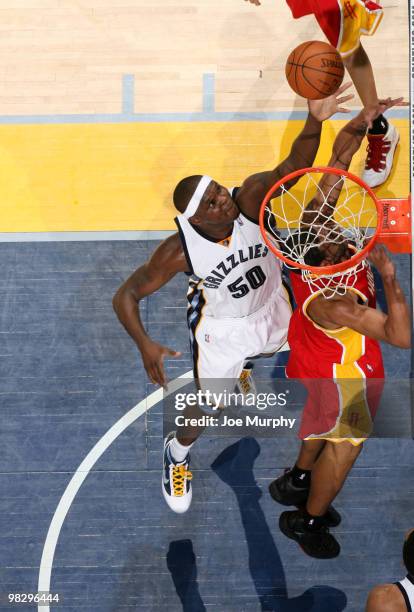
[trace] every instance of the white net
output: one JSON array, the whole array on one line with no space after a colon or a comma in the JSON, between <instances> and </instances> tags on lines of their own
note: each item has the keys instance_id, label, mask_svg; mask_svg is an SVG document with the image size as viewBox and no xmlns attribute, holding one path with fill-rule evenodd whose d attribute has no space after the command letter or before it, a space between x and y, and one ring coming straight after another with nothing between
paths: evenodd
<instances>
[{"instance_id":1,"label":"white net","mask_svg":"<svg viewBox=\"0 0 414 612\"><path fill-rule=\"evenodd\" d=\"M366 265L364 260L359 262L349 260L361 252L374 237L378 221L378 211L375 201L367 190L347 176L315 170L304 175L294 188L289 189L290 185L286 183L280 186L280 196L268 203L264 211L264 225L268 241L276 255L283 256L287 267L298 268L298 264L311 269L302 270L302 276L309 284L313 292L329 288L325 293L326 297L345 293L347 288L355 284L358 272ZM340 265L341 271L332 270L332 266ZM345 265L349 261L349 268Z\"/></svg>"},{"instance_id":2,"label":"white net","mask_svg":"<svg viewBox=\"0 0 414 612\"><path fill-rule=\"evenodd\" d=\"M336 295L345 295L349 287L353 287L358 279L357 274L366 267L366 261L362 260L358 264L347 270L338 273L317 275L307 270L301 270L302 277L309 285L313 293L322 290L327 299L334 297Z\"/></svg>"}]
</instances>

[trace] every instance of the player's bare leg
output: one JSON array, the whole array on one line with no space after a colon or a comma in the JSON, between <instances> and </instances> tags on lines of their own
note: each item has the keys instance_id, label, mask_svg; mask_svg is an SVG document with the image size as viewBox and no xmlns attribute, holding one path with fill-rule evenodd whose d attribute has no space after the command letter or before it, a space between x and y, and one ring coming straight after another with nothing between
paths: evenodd
<instances>
[{"instance_id":1,"label":"player's bare leg","mask_svg":"<svg viewBox=\"0 0 414 612\"><path fill-rule=\"evenodd\" d=\"M372 127L367 133L368 143L367 156L363 179L370 187L378 186L387 180L392 168L395 149L399 140L399 135L395 127L381 114L373 123ZM378 104L378 96L371 62L362 45L360 45L356 51L347 57L343 58L344 63L350 75L364 106Z\"/></svg>"},{"instance_id":2,"label":"player's bare leg","mask_svg":"<svg viewBox=\"0 0 414 612\"><path fill-rule=\"evenodd\" d=\"M323 449L327 441L323 439L316 439L314 440L307 440L303 441L300 450L298 458L296 462L296 466L303 471L311 471L313 468L316 461Z\"/></svg>"},{"instance_id":3,"label":"player's bare leg","mask_svg":"<svg viewBox=\"0 0 414 612\"><path fill-rule=\"evenodd\" d=\"M304 510L291 511L282 513L279 520L280 529L286 536L297 541L306 553L313 557L320 558L333 558L339 555L340 549L339 544L329 530L326 514L332 502L341 489L349 472L354 464L362 449L362 444L355 446L346 440L339 443L327 441L315 462L311 474L311 485L308 499ZM315 453L317 447L312 445L308 450Z\"/></svg>"},{"instance_id":4,"label":"player's bare leg","mask_svg":"<svg viewBox=\"0 0 414 612\"><path fill-rule=\"evenodd\" d=\"M184 426L180 426L177 431L176 438L182 446L190 448L203 432L205 429L205 425L197 424L198 425L185 424ZM185 420L189 419L192 420L196 419L199 424L203 416L206 416L206 412L204 412L197 406L188 406L188 404L182 413ZM218 412L217 416L219 416L219 410Z\"/></svg>"},{"instance_id":5,"label":"player's bare leg","mask_svg":"<svg viewBox=\"0 0 414 612\"><path fill-rule=\"evenodd\" d=\"M328 441L316 462L312 470L311 485L310 492L306 506L306 510L310 515L322 517L331 503L342 488L348 474L362 450L363 444L356 446L347 441L336 443Z\"/></svg>"},{"instance_id":6,"label":"player's bare leg","mask_svg":"<svg viewBox=\"0 0 414 612\"><path fill-rule=\"evenodd\" d=\"M187 405L182 414L185 419L197 419L197 425L186 424L178 429L177 433L172 431L164 440L164 466L162 484L163 495L169 507L174 511L178 513L184 513L189 509L192 499L192 489L191 484L192 474L189 469L190 461L190 449L193 444L206 428L202 423L201 418L207 414L197 406L189 406Z\"/></svg>"},{"instance_id":7,"label":"player's bare leg","mask_svg":"<svg viewBox=\"0 0 414 612\"><path fill-rule=\"evenodd\" d=\"M205 417L221 418L223 406L211 404L207 392L203 396L204 402L196 406L187 405L182 413L184 420L184 425L178 427L177 431L169 433L164 441L162 489L164 497L169 507L177 513L184 513L189 509L192 499L192 488L191 484L192 474L189 469L190 461L190 449L203 432L207 426ZM251 374L254 365L248 360L244 365L239 378L235 386L235 391L246 395L257 392ZM203 388L201 381L197 381L199 389Z\"/></svg>"},{"instance_id":8,"label":"player's bare leg","mask_svg":"<svg viewBox=\"0 0 414 612\"><path fill-rule=\"evenodd\" d=\"M349 73L364 106L378 103L378 97L373 70L370 60L361 43L356 51L350 55L342 58L345 66Z\"/></svg>"}]
</instances>

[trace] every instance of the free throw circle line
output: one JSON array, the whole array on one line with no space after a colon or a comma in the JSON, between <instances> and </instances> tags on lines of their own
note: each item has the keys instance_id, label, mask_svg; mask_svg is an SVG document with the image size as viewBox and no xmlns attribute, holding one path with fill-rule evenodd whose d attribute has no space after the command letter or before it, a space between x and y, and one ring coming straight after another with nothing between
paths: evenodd
<instances>
[{"instance_id":1,"label":"free throw circle line","mask_svg":"<svg viewBox=\"0 0 414 612\"><path fill-rule=\"evenodd\" d=\"M61 529L71 506L81 486L92 468L102 455L124 430L163 398L163 390L160 388L153 392L141 401L118 420L100 439L90 451L75 472L65 490L57 506L50 524L43 548L39 571L38 586L38 593L50 593L51 576L55 552ZM184 385L186 381L180 379L191 379L193 375L192 369L169 383L166 396ZM38 603L38 612L50 612L49 603Z\"/></svg>"}]
</instances>

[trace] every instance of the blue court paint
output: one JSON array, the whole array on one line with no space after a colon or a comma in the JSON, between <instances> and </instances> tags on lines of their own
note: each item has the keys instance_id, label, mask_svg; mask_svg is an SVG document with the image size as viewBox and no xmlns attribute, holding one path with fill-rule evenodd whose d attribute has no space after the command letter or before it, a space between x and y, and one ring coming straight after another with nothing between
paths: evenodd
<instances>
[{"instance_id":1,"label":"blue court paint","mask_svg":"<svg viewBox=\"0 0 414 612\"><path fill-rule=\"evenodd\" d=\"M163 240L177 232L173 231L81 231L75 232L68 231L66 232L8 232L0 233L0 243L19 242L79 242L102 241L124 241L143 240L147 241L156 240Z\"/></svg>"},{"instance_id":2,"label":"blue court paint","mask_svg":"<svg viewBox=\"0 0 414 612\"><path fill-rule=\"evenodd\" d=\"M137 419L144 414L153 406L163 400L163 390L159 388L141 401L118 420L94 446L79 466L66 488L56 509L49 527L43 549L39 570L38 591L49 593L54 556L61 529L71 506L79 490L90 471L110 445ZM177 379L169 383L168 394L187 384L187 379L193 376L192 371L188 371ZM49 604L40 603L38 607L39 612L50 612Z\"/></svg>"},{"instance_id":3,"label":"blue court paint","mask_svg":"<svg viewBox=\"0 0 414 612\"><path fill-rule=\"evenodd\" d=\"M210 122L215 121L220 122L243 121L263 121L296 119L302 120L307 117L306 111L281 111L272 113L248 112L210 112L188 113L171 113L97 114L73 114L51 115L13 115L0 117L0 125L47 124L95 124L140 123L169 123L192 122ZM350 113L349 117L354 116Z\"/></svg>"},{"instance_id":4,"label":"blue court paint","mask_svg":"<svg viewBox=\"0 0 414 612\"><path fill-rule=\"evenodd\" d=\"M2 491L2 583L15 592L31 592L37 583L39 563L50 522L64 490L89 450L123 415L125 407L133 406L153 391L137 358L136 349L119 324L111 308L111 297L123 279L146 260L155 243L128 242L0 244L3 274L1 342L3 381L3 414L0 484ZM111 612L123 610L181 610L166 557L172 541L191 539L198 569L198 582L191 585L195 602L197 583L205 608L236 612L261 609L258 598L266 596L265 587L278 587L278 553L286 573L289 599L301 597L327 576L326 562L306 559L295 544L280 535L276 521L281 510L266 493L269 482L294 461L298 444L293 441L263 443L254 466L254 476L261 491L251 480L251 468L222 460L220 470L208 468L228 442L217 438L199 440L194 451L193 466L196 471L197 500L186 517L175 516L166 509L160 488L162 407L159 403L132 424L109 446L84 480L63 523L55 553L50 588L60 591L65 612ZM347 612L361 612L370 586L402 578L400 554L404 532L414 525L412 492L414 454L410 440L373 440L365 449L337 501L345 519L339 533L344 554L337 563L329 564L329 586L345 591L348 601ZM182 358L167 360L167 374L171 380L191 369L185 314L186 276L178 275L168 285L142 303L142 319L151 337L182 352ZM409 353L390 348L385 355L389 374L397 378L409 375ZM274 377L275 361L265 360L254 365L261 377ZM291 602L282 604L270 593L268 610L303 609ZM409 285L409 256L398 256L399 276L403 280L401 258L404 262L404 291ZM334 607L310 600L309 609L332 612ZM233 474L232 465L242 483L226 483L223 477ZM244 443L239 458L247 462Z\"/></svg>"},{"instance_id":5,"label":"blue court paint","mask_svg":"<svg viewBox=\"0 0 414 612\"><path fill-rule=\"evenodd\" d=\"M258 112L215 112L215 79L213 73L205 73L203 77L203 111L192 113L134 113L135 77L131 74L122 75L122 112L118 113L35 115L8 115L0 116L0 125L51 124L108 124L121 123L206 122L261 121L297 120L304 120L307 116L306 110L294 111ZM393 108L386 115L391 119L409 119L409 108ZM358 111L354 111L346 115L338 113L331 118L334 120L355 117Z\"/></svg>"},{"instance_id":6,"label":"blue court paint","mask_svg":"<svg viewBox=\"0 0 414 612\"><path fill-rule=\"evenodd\" d=\"M280 111L276 112L211 112L189 113L145 113L123 114L84 114L40 115L13 115L0 117L0 125L51 124L106 124L129 123L158 123L203 122L268 121L291 120L304 120L308 115L306 111ZM395 109L387 113L388 119L409 119L408 109ZM330 120L349 119L356 116L359 111L352 111L351 113L334 115Z\"/></svg>"},{"instance_id":7,"label":"blue court paint","mask_svg":"<svg viewBox=\"0 0 414 612\"><path fill-rule=\"evenodd\" d=\"M215 75L212 73L207 73L203 75L203 113L214 113L215 109Z\"/></svg>"},{"instance_id":8,"label":"blue court paint","mask_svg":"<svg viewBox=\"0 0 414 612\"><path fill-rule=\"evenodd\" d=\"M133 74L124 74L122 80L122 115L132 115L134 112L135 86L135 78Z\"/></svg>"}]
</instances>

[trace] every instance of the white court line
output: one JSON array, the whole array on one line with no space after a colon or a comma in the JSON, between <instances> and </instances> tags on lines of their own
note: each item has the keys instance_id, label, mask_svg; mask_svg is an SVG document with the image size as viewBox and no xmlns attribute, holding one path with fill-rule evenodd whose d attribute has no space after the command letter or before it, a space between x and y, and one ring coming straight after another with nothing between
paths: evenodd
<instances>
[{"instance_id":1,"label":"white court line","mask_svg":"<svg viewBox=\"0 0 414 612\"><path fill-rule=\"evenodd\" d=\"M61 529L71 506L81 486L92 468L103 454L122 432L147 411L163 399L163 390L160 388L150 394L124 415L114 424L94 446L79 466L66 488L61 498L51 521L44 545L39 569L38 592L48 594L50 590L51 576L55 552ZM166 396L186 384L186 380L179 379L191 379L193 375L192 369L169 383ZM48 603L38 603L38 612L49 612L50 608Z\"/></svg>"},{"instance_id":2,"label":"white court line","mask_svg":"<svg viewBox=\"0 0 414 612\"><path fill-rule=\"evenodd\" d=\"M51 521L44 545L39 569L38 592L48 594L50 593L51 576L55 552L61 529L71 506L79 490L90 471L102 455L124 430L157 403L163 399L163 390L160 388L150 394L124 415L114 424L94 446L79 466L66 488L59 502ZM186 384L188 379L194 378L192 370L169 382L166 396L174 392ZM38 603L38 612L50 612L50 606L46 603ZM278 352L287 351L288 347L287 342Z\"/></svg>"}]
</instances>

